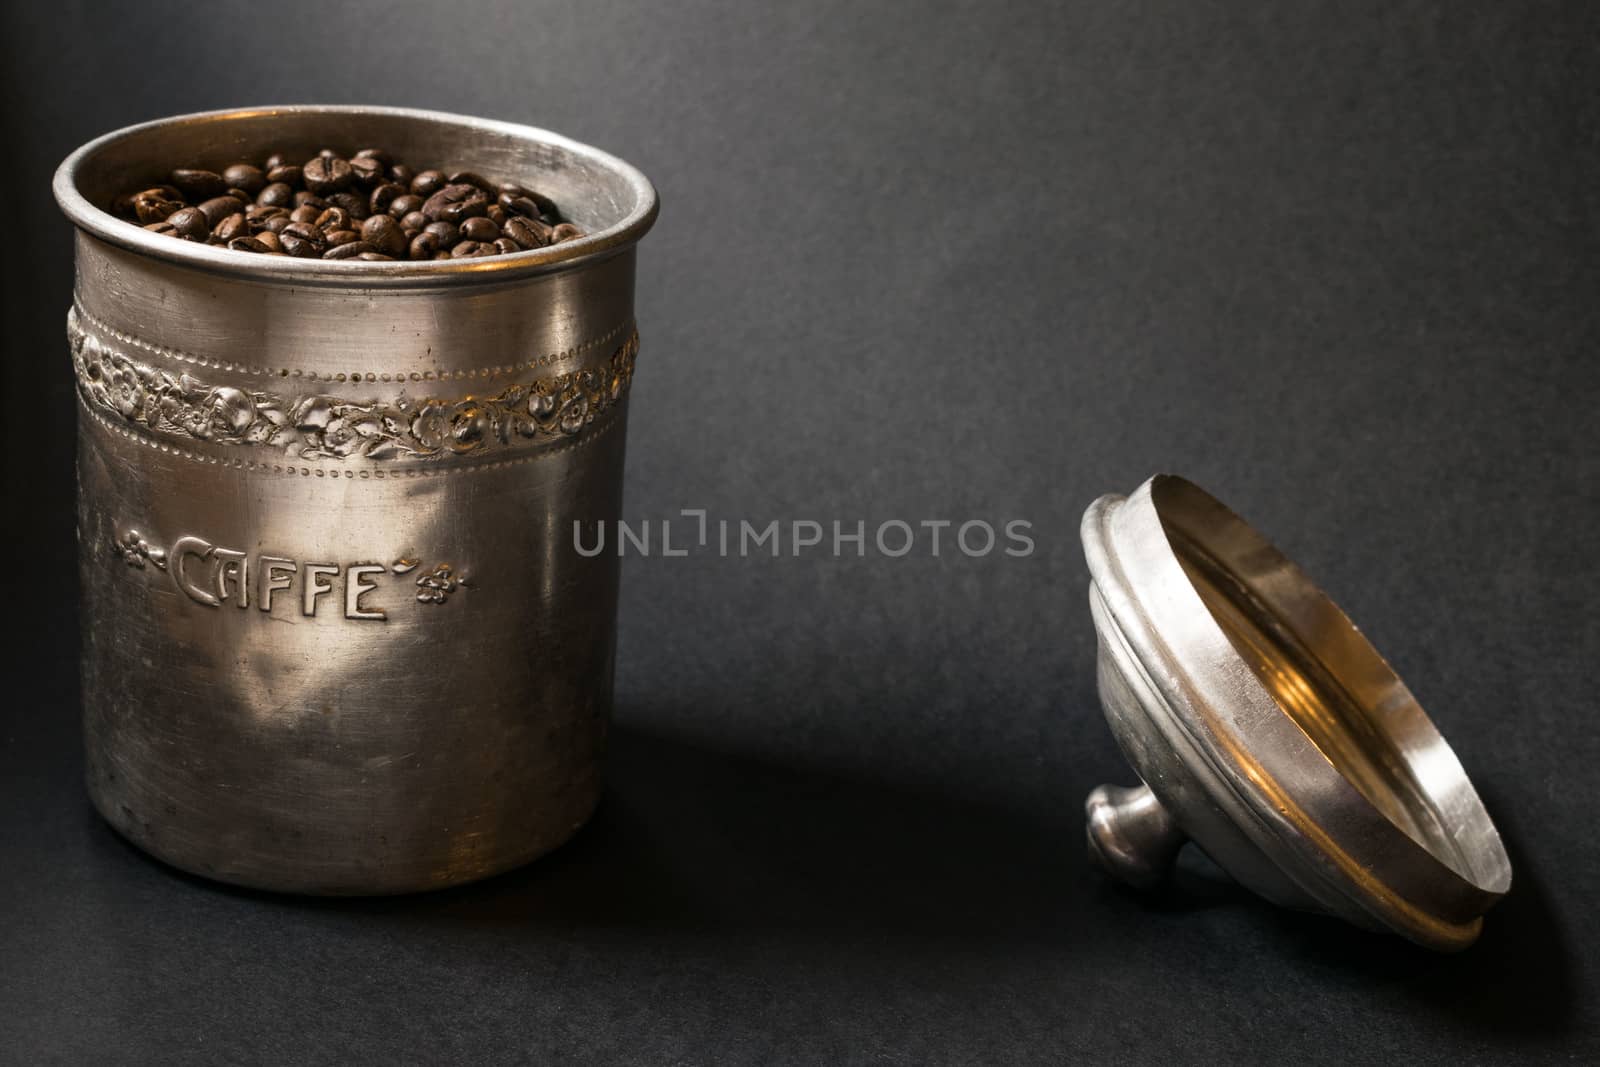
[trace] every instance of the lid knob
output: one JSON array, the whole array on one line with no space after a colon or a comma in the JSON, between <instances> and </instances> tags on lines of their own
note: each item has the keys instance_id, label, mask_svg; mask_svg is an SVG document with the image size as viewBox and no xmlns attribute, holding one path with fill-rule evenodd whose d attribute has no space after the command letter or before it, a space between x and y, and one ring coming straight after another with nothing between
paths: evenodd
<instances>
[{"instance_id":1,"label":"lid knob","mask_svg":"<svg viewBox=\"0 0 1600 1067\"><path fill-rule=\"evenodd\" d=\"M1147 786L1129 788L1102 784L1090 792L1086 801L1087 834L1090 857L1109 873L1124 882L1139 888L1149 888L1163 879L1187 837Z\"/></svg>"}]
</instances>

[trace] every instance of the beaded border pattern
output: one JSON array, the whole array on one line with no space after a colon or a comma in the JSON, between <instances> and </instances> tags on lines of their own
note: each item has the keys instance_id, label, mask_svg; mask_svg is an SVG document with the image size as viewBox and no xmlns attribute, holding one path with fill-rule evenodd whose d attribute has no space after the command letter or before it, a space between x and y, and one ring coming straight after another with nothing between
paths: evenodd
<instances>
[{"instance_id":1,"label":"beaded border pattern","mask_svg":"<svg viewBox=\"0 0 1600 1067\"><path fill-rule=\"evenodd\" d=\"M298 368L256 366L214 359L179 349L155 344L119 330L90 313L76 300L69 312L69 332L73 317L96 334L159 358L226 372L256 376L303 378L310 381L340 382L443 381L498 377L544 368L576 358L614 341L630 328L631 322L619 323L599 336L582 342L572 348L539 356L519 363L457 370L445 369L387 373L371 372L332 373Z\"/></svg>"}]
</instances>

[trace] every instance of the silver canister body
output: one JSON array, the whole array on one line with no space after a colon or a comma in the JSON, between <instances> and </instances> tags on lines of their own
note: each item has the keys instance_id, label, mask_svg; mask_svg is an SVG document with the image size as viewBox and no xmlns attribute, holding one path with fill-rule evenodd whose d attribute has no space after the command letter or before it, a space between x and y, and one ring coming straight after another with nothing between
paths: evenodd
<instances>
[{"instance_id":1,"label":"silver canister body","mask_svg":"<svg viewBox=\"0 0 1600 1067\"><path fill-rule=\"evenodd\" d=\"M619 518L628 396L638 345L633 315L635 245L656 214L650 183L624 162L543 131L447 115L386 109L284 108L189 116L131 128L87 145L61 166L55 193L78 228L75 294L67 325L77 387L83 714L88 793L101 814L129 840L173 865L214 879L266 889L325 894L393 893L441 887L511 869L561 845L594 809L612 693L618 570L616 554L576 552L573 529ZM327 144L347 153L373 144L419 164L472 170L545 190L590 237L534 252L486 260L346 264L251 256L153 235L100 211L112 196L179 165L221 166L278 150L311 154Z\"/></svg>"}]
</instances>

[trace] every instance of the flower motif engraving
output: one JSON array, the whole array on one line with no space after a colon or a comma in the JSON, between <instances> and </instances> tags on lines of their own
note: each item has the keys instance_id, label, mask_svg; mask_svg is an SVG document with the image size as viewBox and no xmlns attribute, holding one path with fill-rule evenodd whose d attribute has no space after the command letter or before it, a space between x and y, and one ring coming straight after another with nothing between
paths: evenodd
<instances>
[{"instance_id":1,"label":"flower motif engraving","mask_svg":"<svg viewBox=\"0 0 1600 1067\"><path fill-rule=\"evenodd\" d=\"M421 574L416 581L418 592L415 597L419 603L443 604L454 591L467 584L465 576L454 574L450 565L446 563L437 565L433 570Z\"/></svg>"},{"instance_id":2,"label":"flower motif engraving","mask_svg":"<svg viewBox=\"0 0 1600 1067\"><path fill-rule=\"evenodd\" d=\"M68 314L68 333L80 391L88 404L157 433L212 443L269 447L303 459L422 459L478 455L520 444L573 437L620 400L631 380L638 349L636 330L604 365L509 386L490 396L410 398L404 392L389 399L354 400L327 394L297 396L214 385L134 360L83 329L74 311Z\"/></svg>"},{"instance_id":3,"label":"flower motif engraving","mask_svg":"<svg viewBox=\"0 0 1600 1067\"><path fill-rule=\"evenodd\" d=\"M112 546L128 566L143 570L148 564L165 571L167 564L167 555L165 550L151 545L137 530L129 529L119 537L113 539Z\"/></svg>"}]
</instances>

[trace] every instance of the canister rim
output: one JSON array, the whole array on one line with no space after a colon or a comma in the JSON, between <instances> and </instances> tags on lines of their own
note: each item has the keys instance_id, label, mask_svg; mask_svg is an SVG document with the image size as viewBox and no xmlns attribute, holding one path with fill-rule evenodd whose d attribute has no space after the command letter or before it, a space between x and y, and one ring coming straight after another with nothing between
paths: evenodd
<instances>
[{"instance_id":1,"label":"canister rim","mask_svg":"<svg viewBox=\"0 0 1600 1067\"><path fill-rule=\"evenodd\" d=\"M602 150L542 128L433 110L361 105L288 105L213 110L166 117L113 130L80 146L62 162L51 185L60 208L75 226L96 238L140 254L230 276L293 284L345 286L368 288L430 288L447 285L496 284L538 274L554 272L613 255L637 242L653 225L659 210L658 196L650 180L634 166ZM78 187L85 166L112 146L165 127L295 115L367 115L462 127L560 150L614 175L633 194L633 206L618 220L585 236L541 249L506 255L456 260L373 262L346 260L312 260L248 254L153 233L94 204Z\"/></svg>"}]
</instances>

